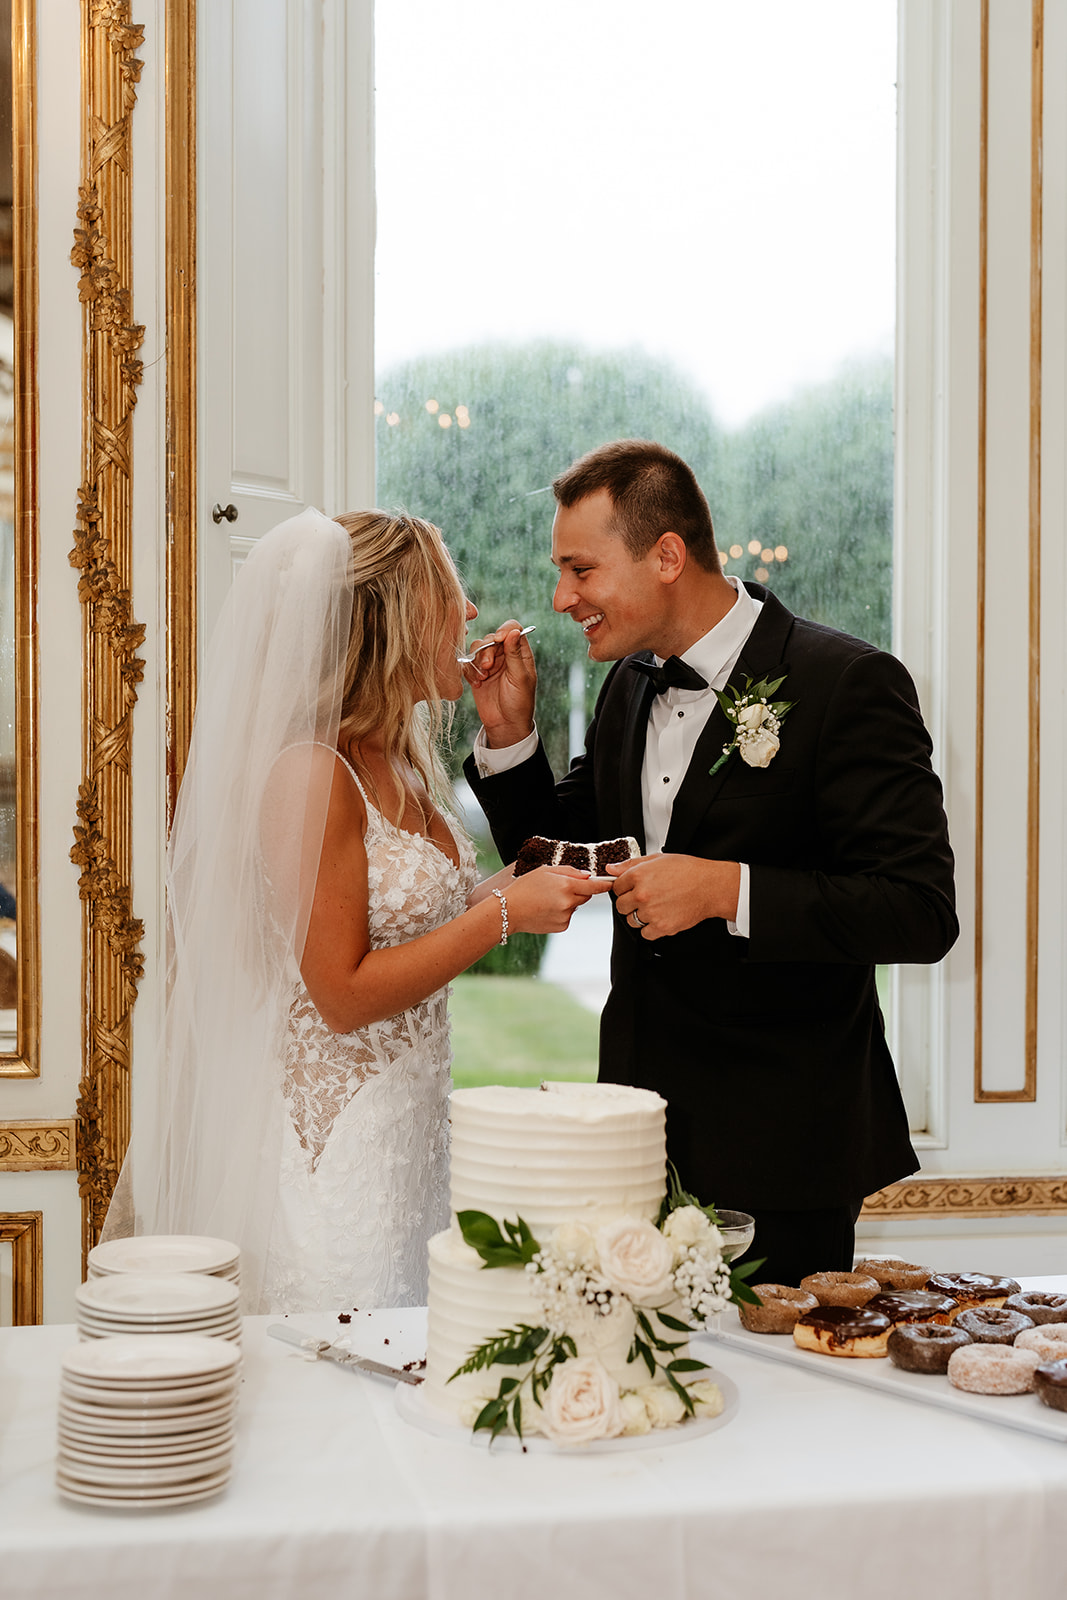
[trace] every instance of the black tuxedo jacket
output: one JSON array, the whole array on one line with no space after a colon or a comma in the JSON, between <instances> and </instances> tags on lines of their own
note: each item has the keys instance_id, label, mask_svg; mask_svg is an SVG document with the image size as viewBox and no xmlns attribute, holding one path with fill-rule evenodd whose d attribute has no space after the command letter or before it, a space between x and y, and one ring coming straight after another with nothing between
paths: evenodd
<instances>
[{"instance_id":1,"label":"black tuxedo jacket","mask_svg":"<svg viewBox=\"0 0 1067 1600\"><path fill-rule=\"evenodd\" d=\"M657 1089L668 1100L668 1149L687 1188L717 1205L747 1209L809 1209L852 1203L918 1168L877 1001L875 964L938 961L958 936L950 849L941 793L912 680L898 660L859 640L793 616L770 592L761 590L764 606L730 680L734 686L787 674L777 697L795 702L780 730L780 750L765 769L749 768L735 751L714 776L709 773L734 731L718 706L705 726L675 801L665 851L750 864L750 938L733 937L722 919L710 919L671 938L648 942L616 913L610 991L601 1022L600 1078ZM600 694L583 755L556 785L543 750L510 772L480 779L470 758L465 769L505 862L532 833L583 841L633 834L643 846L641 769L653 687L623 661L615 665Z\"/></svg>"}]
</instances>

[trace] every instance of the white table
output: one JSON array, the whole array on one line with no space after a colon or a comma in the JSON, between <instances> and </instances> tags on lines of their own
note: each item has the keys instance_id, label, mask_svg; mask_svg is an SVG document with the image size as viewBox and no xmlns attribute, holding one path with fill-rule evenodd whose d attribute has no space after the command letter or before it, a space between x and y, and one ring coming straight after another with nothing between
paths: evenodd
<instances>
[{"instance_id":1,"label":"white table","mask_svg":"<svg viewBox=\"0 0 1067 1600\"><path fill-rule=\"evenodd\" d=\"M263 1317L245 1324L246 1369L234 1480L220 1501L158 1513L92 1511L64 1503L53 1486L59 1357L75 1338L71 1327L8 1330L0 1334L0 1598L127 1600L281 1600L722 1600L898 1600L914 1584L928 1584L940 1600L1050 1600L1067 1592L1067 1450L1060 1444L839 1384L816 1369L802 1372L733 1350L715 1358L741 1390L741 1409L731 1425L701 1438L615 1455L505 1454L429 1436L399 1420L389 1385L321 1363L312 1364L266 1337ZM311 1332L349 1333L355 1347L397 1363L416 1354L420 1313L378 1312L342 1331L333 1317L289 1319ZM1030 1287L1063 1287L1067 1280L1033 1280Z\"/></svg>"}]
</instances>

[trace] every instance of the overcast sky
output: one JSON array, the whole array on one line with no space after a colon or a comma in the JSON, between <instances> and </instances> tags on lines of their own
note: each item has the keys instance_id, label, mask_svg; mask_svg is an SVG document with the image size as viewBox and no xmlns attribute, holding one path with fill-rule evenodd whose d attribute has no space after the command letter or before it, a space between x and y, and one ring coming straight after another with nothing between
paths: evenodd
<instances>
[{"instance_id":1,"label":"overcast sky","mask_svg":"<svg viewBox=\"0 0 1067 1600\"><path fill-rule=\"evenodd\" d=\"M670 358L705 390L720 421L731 427L802 384L824 378L849 357L891 351L894 313L895 0L496 0L376 0L378 210L377 345L379 371L398 359L484 339L566 338L609 349L633 344Z\"/></svg>"}]
</instances>

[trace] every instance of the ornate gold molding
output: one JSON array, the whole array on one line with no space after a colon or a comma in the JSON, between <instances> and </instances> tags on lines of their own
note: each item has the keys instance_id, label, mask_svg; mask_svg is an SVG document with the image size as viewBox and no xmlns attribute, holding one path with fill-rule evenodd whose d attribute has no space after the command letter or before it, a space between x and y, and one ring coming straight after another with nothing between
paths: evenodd
<instances>
[{"instance_id":1,"label":"ornate gold molding","mask_svg":"<svg viewBox=\"0 0 1067 1600\"><path fill-rule=\"evenodd\" d=\"M28 1078L39 1075L40 957L37 888L38 884L37 601L38 541L38 397L37 364L38 302L36 204L36 88L37 68L34 0L12 0L12 133L14 213L15 463L16 580L15 585L15 728L16 732L18 1024L16 1053L0 1056L0 1077Z\"/></svg>"},{"instance_id":2,"label":"ornate gold molding","mask_svg":"<svg viewBox=\"0 0 1067 1600\"><path fill-rule=\"evenodd\" d=\"M43 1322L43 1214L39 1212L0 1213L0 1244L11 1244L13 1260L12 1289L12 1321L15 1326L38 1325Z\"/></svg>"},{"instance_id":3,"label":"ornate gold molding","mask_svg":"<svg viewBox=\"0 0 1067 1600\"><path fill-rule=\"evenodd\" d=\"M140 945L144 925L133 916L131 890L131 718L144 668L138 652L146 631L133 617L130 598L132 550L132 416L143 368L138 352L145 330L133 321L130 286L132 238L131 121L142 64L134 54L143 42L143 28L130 22L130 0L87 0L82 22L84 155L72 262L79 270L79 296L84 306L85 388L83 403L84 474L70 563L78 569L84 624L83 782L80 786L72 859L81 870L86 1009L82 1077L77 1105L79 1185L83 1202L83 1254L96 1243L129 1136L131 1012L143 966Z\"/></svg>"},{"instance_id":4,"label":"ornate gold molding","mask_svg":"<svg viewBox=\"0 0 1067 1600\"><path fill-rule=\"evenodd\" d=\"M72 1119L0 1121L0 1171L74 1170L76 1166L76 1122Z\"/></svg>"},{"instance_id":5,"label":"ornate gold molding","mask_svg":"<svg viewBox=\"0 0 1067 1600\"><path fill-rule=\"evenodd\" d=\"M167 814L170 823L186 762L196 697L197 577L196 410L196 0L166 0L166 78L165 105L166 136L166 229L165 252L167 355L166 429L167 515Z\"/></svg>"},{"instance_id":6,"label":"ornate gold molding","mask_svg":"<svg viewBox=\"0 0 1067 1600\"><path fill-rule=\"evenodd\" d=\"M1067 1174L1030 1176L915 1178L890 1185L866 1199L862 1214L864 1218L934 1217L938 1216L981 1217L1067 1214Z\"/></svg>"}]
</instances>

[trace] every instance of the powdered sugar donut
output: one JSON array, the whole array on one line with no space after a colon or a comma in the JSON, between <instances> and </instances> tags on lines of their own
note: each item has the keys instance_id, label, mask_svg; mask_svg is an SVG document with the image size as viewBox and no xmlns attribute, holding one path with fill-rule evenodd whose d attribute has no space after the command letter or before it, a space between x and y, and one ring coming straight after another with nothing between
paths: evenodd
<instances>
[{"instance_id":1,"label":"powdered sugar donut","mask_svg":"<svg viewBox=\"0 0 1067 1600\"><path fill-rule=\"evenodd\" d=\"M814 1295L821 1306L861 1307L878 1292L879 1286L875 1279L864 1274L840 1271L825 1271L809 1275L801 1279L800 1288Z\"/></svg>"},{"instance_id":2,"label":"powdered sugar donut","mask_svg":"<svg viewBox=\"0 0 1067 1600\"><path fill-rule=\"evenodd\" d=\"M949 1360L947 1371L950 1382L961 1390L986 1395L1011 1395L1025 1393L1032 1389L1034 1370L1043 1363L1035 1351L1009 1346L973 1343L954 1352Z\"/></svg>"},{"instance_id":3,"label":"powdered sugar donut","mask_svg":"<svg viewBox=\"0 0 1067 1600\"><path fill-rule=\"evenodd\" d=\"M1039 1356L1042 1363L1056 1361L1067 1357L1067 1323L1051 1323L1040 1327L1033 1327L1020 1332L1015 1341L1015 1348L1035 1352Z\"/></svg>"}]
</instances>

